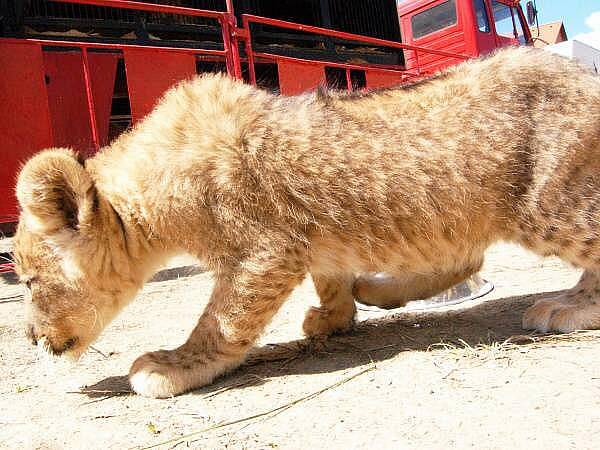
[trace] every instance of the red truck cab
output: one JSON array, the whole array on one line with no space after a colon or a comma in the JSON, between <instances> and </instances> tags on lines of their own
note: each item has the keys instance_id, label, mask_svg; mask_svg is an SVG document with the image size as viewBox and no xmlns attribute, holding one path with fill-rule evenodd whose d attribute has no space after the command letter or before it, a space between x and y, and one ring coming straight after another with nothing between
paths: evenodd
<instances>
[{"instance_id":1,"label":"red truck cab","mask_svg":"<svg viewBox=\"0 0 600 450\"><path fill-rule=\"evenodd\" d=\"M531 34L519 1L511 0L405 0L398 3L398 12L403 43L476 57L487 54L498 48L510 45L523 45L531 43ZM433 72L456 63L455 59L433 54L416 54L416 52L405 51L405 65L408 70L418 66L425 72Z\"/></svg>"}]
</instances>

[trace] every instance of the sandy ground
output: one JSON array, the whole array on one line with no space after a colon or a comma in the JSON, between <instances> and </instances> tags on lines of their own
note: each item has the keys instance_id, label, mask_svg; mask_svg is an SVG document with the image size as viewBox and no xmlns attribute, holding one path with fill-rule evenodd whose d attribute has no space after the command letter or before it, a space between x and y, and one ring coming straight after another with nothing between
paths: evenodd
<instances>
[{"instance_id":1,"label":"sandy ground","mask_svg":"<svg viewBox=\"0 0 600 450\"><path fill-rule=\"evenodd\" d=\"M211 276L182 263L162 274L158 281L149 282L134 303L106 330L101 338L76 366L53 363L37 356L22 335L23 311L19 287L7 276L0 283L0 447L11 449L31 448L70 449L182 448L289 449L343 449L350 448L387 449L418 448L537 449L600 448L600 332L585 332L568 335L531 336L520 330L520 314L534 301L573 285L579 272L553 259L542 260L513 246L500 245L490 249L482 275L493 282L496 289L482 300L431 312L394 311L383 313L360 311L359 322L351 333L331 338L323 348L313 348L302 337L300 329L305 309L317 300L309 278L292 295L244 366L208 387L171 399L153 400L131 394L125 377L132 361L142 352L180 345L190 331L212 288Z\"/></svg>"}]
</instances>

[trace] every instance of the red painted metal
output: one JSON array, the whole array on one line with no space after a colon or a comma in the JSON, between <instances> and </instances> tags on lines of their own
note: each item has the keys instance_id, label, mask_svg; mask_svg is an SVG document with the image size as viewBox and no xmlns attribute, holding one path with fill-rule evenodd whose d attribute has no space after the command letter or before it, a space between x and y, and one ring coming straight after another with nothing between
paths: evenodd
<instances>
[{"instance_id":1,"label":"red painted metal","mask_svg":"<svg viewBox=\"0 0 600 450\"><path fill-rule=\"evenodd\" d=\"M249 81L252 85L256 85L255 58L255 53L252 47L252 38L249 23L244 17L242 18L243 24L242 32L241 35L238 31L238 36L243 37L245 44L245 51L248 64L249 72Z\"/></svg>"},{"instance_id":2,"label":"red painted metal","mask_svg":"<svg viewBox=\"0 0 600 450\"><path fill-rule=\"evenodd\" d=\"M307 91L312 90L325 83L325 73L323 65L317 65L307 61L294 61L290 59L281 58L277 62L280 87L280 93L287 95L295 95Z\"/></svg>"},{"instance_id":3,"label":"red painted metal","mask_svg":"<svg viewBox=\"0 0 600 450\"><path fill-rule=\"evenodd\" d=\"M344 69L363 70L375 70L392 74L400 74L409 78L413 78L417 76L417 72L412 72L397 68L401 66L375 66L352 63L344 63L325 61L318 61L273 54L272 53L254 52L254 57L263 61L282 61L303 63L307 65L311 65L324 66Z\"/></svg>"},{"instance_id":4,"label":"red painted metal","mask_svg":"<svg viewBox=\"0 0 600 450\"><path fill-rule=\"evenodd\" d=\"M116 73L116 69L120 53L101 53L88 51L91 90L93 95L93 100L98 137L98 145L101 147L108 144L109 129L109 125Z\"/></svg>"},{"instance_id":5,"label":"red painted metal","mask_svg":"<svg viewBox=\"0 0 600 450\"><path fill-rule=\"evenodd\" d=\"M53 145L71 147L89 156L108 141L108 129L118 54L100 53L91 53L75 48L70 51L43 51L47 83L47 91L53 134ZM86 77L86 58L88 75Z\"/></svg>"},{"instance_id":6,"label":"red painted metal","mask_svg":"<svg viewBox=\"0 0 600 450\"><path fill-rule=\"evenodd\" d=\"M228 73L235 78L241 80L243 79L241 65L238 40L234 36L234 30L236 30L236 24L235 17L233 16L221 23L225 58L227 66Z\"/></svg>"},{"instance_id":7,"label":"red painted metal","mask_svg":"<svg viewBox=\"0 0 600 450\"><path fill-rule=\"evenodd\" d=\"M401 33L405 42L421 47L425 47L430 50L439 50L443 49L448 52L473 56L476 52L473 46L472 40L469 40L465 29L472 29L472 0L468 1L468 6L459 9L457 1L457 23L417 39L413 38L412 23L413 17L443 3L448 0L429 0L411 3L400 9L400 21ZM462 60L454 55L444 55L433 52L420 52L410 49L405 54L406 69L413 69L426 74L431 74L445 67L456 64Z\"/></svg>"},{"instance_id":8,"label":"red painted metal","mask_svg":"<svg viewBox=\"0 0 600 450\"><path fill-rule=\"evenodd\" d=\"M81 51L44 51L44 64L47 83L46 87L52 127L53 137L52 146L71 147L87 153L93 149L93 142L90 124L90 109L87 101L86 88L86 82L83 71L83 60Z\"/></svg>"},{"instance_id":9,"label":"red painted metal","mask_svg":"<svg viewBox=\"0 0 600 450\"><path fill-rule=\"evenodd\" d=\"M371 70L365 70L366 85L367 89L373 89L391 86L398 85L407 80L402 73L385 71Z\"/></svg>"},{"instance_id":10,"label":"red painted metal","mask_svg":"<svg viewBox=\"0 0 600 450\"><path fill-rule=\"evenodd\" d=\"M111 44L92 42L87 42L67 41L55 39L36 39L28 38L24 39L10 38L0 38L0 43L5 44L36 44L39 46L51 46L94 49L117 50L152 50L157 53L178 54L176 53L198 54L225 57L227 52L223 50L202 49L183 47L176 47L152 46L129 44Z\"/></svg>"},{"instance_id":11,"label":"red painted metal","mask_svg":"<svg viewBox=\"0 0 600 450\"><path fill-rule=\"evenodd\" d=\"M195 75L196 71L196 59L194 55L184 54L176 55L155 54L151 48L142 50L137 49L133 50L129 49L124 50L125 63L132 117L133 122L137 122L153 109L157 101L167 89L177 82Z\"/></svg>"},{"instance_id":12,"label":"red painted metal","mask_svg":"<svg viewBox=\"0 0 600 450\"><path fill-rule=\"evenodd\" d=\"M346 69L345 71L346 87L348 91L352 91L353 89L350 69Z\"/></svg>"},{"instance_id":13,"label":"red painted metal","mask_svg":"<svg viewBox=\"0 0 600 450\"><path fill-rule=\"evenodd\" d=\"M92 91L90 71L89 64L88 49L83 47L82 52L83 71L85 87L86 97L88 108L88 118L91 131L92 143L92 150L99 150L99 140L96 116L96 110L94 102L94 97Z\"/></svg>"},{"instance_id":14,"label":"red painted metal","mask_svg":"<svg viewBox=\"0 0 600 450\"><path fill-rule=\"evenodd\" d=\"M0 134L1 138L0 157L0 222L15 222L17 217L17 205L14 193L15 177L20 165L29 157L42 148L52 146L52 135L44 74L44 66L41 48L37 45L20 43L3 43L0 47L0 118Z\"/></svg>"},{"instance_id":15,"label":"red painted metal","mask_svg":"<svg viewBox=\"0 0 600 450\"><path fill-rule=\"evenodd\" d=\"M240 80L243 79L240 58L238 36L236 36L237 24L237 19L234 11L233 0L226 0L226 6L227 14L221 20L223 42L227 60L228 68L228 73L232 74L235 78Z\"/></svg>"}]
</instances>

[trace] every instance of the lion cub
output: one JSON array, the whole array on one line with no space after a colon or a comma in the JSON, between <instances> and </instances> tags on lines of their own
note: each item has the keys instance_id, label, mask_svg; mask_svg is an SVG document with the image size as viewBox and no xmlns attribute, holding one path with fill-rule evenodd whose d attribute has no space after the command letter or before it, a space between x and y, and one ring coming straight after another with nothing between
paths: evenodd
<instances>
[{"instance_id":1,"label":"lion cub","mask_svg":"<svg viewBox=\"0 0 600 450\"><path fill-rule=\"evenodd\" d=\"M394 306L439 292L479 270L486 247L498 240L515 241L543 255L557 255L586 270L579 284L562 299L538 302L526 312L522 325L542 331L600 327L600 78L564 59L544 52L524 48L505 50L487 59L467 62L424 82L410 86L358 94L315 93L292 97L275 96L220 75L208 75L180 84L169 91L145 120L84 163L70 149L46 149L25 164L18 178L17 193L22 212L15 240L15 257L20 280L28 286L29 336L52 353L79 356L128 302L165 259L178 252L195 253L215 275L215 287L209 302L187 342L174 350L148 353L135 360L129 375L134 391L146 396L169 397L211 382L215 377L237 366L290 293L310 272L322 305L307 312L303 327L307 336L324 335L350 328L355 313L354 292L377 303L377 292L363 280L354 285L357 274L384 270L406 281L397 291Z\"/></svg>"}]
</instances>

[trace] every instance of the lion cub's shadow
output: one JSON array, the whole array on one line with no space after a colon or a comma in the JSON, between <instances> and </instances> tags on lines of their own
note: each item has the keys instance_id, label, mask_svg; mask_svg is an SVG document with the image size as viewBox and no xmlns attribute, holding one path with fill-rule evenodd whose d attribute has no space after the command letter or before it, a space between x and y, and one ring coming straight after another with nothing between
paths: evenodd
<instances>
[{"instance_id":1,"label":"lion cub's shadow","mask_svg":"<svg viewBox=\"0 0 600 450\"><path fill-rule=\"evenodd\" d=\"M390 359L404 351L425 351L442 343L455 344L460 346L471 345L501 343L516 336L522 336L526 333L521 327L521 317L525 309L538 300L560 295L563 291L557 291L491 300L469 308L447 311L407 312L393 313L382 318L370 319L358 323L351 332L330 337L324 341L302 339L258 347L250 352L245 363L228 375L223 376L210 385L196 390L192 394L208 396L224 389L236 389L268 382L269 378L298 374L326 373ZM103 398L109 396L127 395L132 393L126 376L110 376L79 391L91 398ZM521 343L532 342L525 339L515 339L510 342Z\"/></svg>"}]
</instances>

